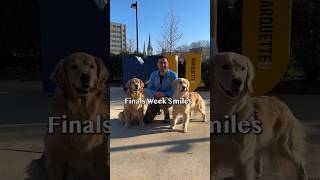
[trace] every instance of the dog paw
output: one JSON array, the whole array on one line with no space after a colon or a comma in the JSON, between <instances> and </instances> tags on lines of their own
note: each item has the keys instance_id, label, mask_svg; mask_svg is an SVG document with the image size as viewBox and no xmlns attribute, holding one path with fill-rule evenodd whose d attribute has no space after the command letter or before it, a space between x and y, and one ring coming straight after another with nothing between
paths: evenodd
<instances>
[{"instance_id":1,"label":"dog paw","mask_svg":"<svg viewBox=\"0 0 320 180\"><path fill-rule=\"evenodd\" d=\"M207 122L207 120L206 116L203 116L202 120L204 121L202 122Z\"/></svg>"},{"instance_id":2,"label":"dog paw","mask_svg":"<svg viewBox=\"0 0 320 180\"><path fill-rule=\"evenodd\" d=\"M184 128L184 131L182 132L187 133L187 128Z\"/></svg>"}]
</instances>

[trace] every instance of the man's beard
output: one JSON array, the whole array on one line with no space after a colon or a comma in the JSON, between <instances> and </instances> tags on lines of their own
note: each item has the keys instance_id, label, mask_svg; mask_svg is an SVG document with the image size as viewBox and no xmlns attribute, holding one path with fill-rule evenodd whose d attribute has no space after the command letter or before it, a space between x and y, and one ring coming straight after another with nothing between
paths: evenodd
<instances>
[{"instance_id":1,"label":"man's beard","mask_svg":"<svg viewBox=\"0 0 320 180\"><path fill-rule=\"evenodd\" d=\"M168 68L162 70L159 72L163 73L167 73L168 72Z\"/></svg>"}]
</instances>

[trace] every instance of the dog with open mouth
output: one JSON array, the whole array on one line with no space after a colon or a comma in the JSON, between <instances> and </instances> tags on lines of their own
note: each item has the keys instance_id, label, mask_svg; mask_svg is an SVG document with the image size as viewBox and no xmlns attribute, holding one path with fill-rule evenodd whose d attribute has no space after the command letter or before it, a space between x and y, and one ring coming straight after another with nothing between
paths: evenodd
<instances>
[{"instance_id":1,"label":"dog with open mouth","mask_svg":"<svg viewBox=\"0 0 320 180\"><path fill-rule=\"evenodd\" d=\"M132 103L125 103L124 105L124 109L123 111L119 113L119 119L125 122L125 127L129 127L132 124L138 124L141 126L145 125L144 124L143 120L144 114L144 89L144 84L142 80L137 78L133 78L128 81L126 85L127 88L127 92L126 99L130 99L131 102L134 102Z\"/></svg>"},{"instance_id":2,"label":"dog with open mouth","mask_svg":"<svg viewBox=\"0 0 320 180\"><path fill-rule=\"evenodd\" d=\"M213 122L219 122L223 125L226 121L225 117L236 117L237 123L248 123L256 121L261 122L262 131L254 134L251 130L246 133L241 132L225 134L223 133L211 134L210 152L211 180L217 180L221 178L217 172L223 168L229 168L233 170L233 175L235 180L252 180L256 177L261 177L263 168L263 156L266 155L270 158L270 162L275 166L279 163L285 167L290 167L292 164L295 168L297 176L296 180L307 180L307 173L305 165L304 153L305 147L305 133L302 125L295 117L287 105L275 97L264 96L258 97L250 97L253 90L252 84L254 77L254 68L248 57L232 52L225 52L217 55L213 64L213 75L211 81L212 86L211 91L213 102L216 106L212 110L212 118Z\"/></svg>"},{"instance_id":3,"label":"dog with open mouth","mask_svg":"<svg viewBox=\"0 0 320 180\"><path fill-rule=\"evenodd\" d=\"M105 101L106 91L106 82L109 76L108 71L103 62L100 58L94 56L84 52L76 52L62 59L55 68L50 77L57 85L57 89L54 97L49 100L48 111L50 117L59 117L64 116L68 118L64 121L75 121L81 123L88 121L93 124L97 124L96 122L99 116L104 120L107 120L109 107ZM98 128L97 132L89 133L78 133L63 132L63 127L56 127L54 133L48 133L44 139L44 151L40 159L33 160L27 167L28 180L104 180L109 178L108 145L107 135Z\"/></svg>"},{"instance_id":4,"label":"dog with open mouth","mask_svg":"<svg viewBox=\"0 0 320 180\"><path fill-rule=\"evenodd\" d=\"M189 90L190 84L188 80L184 78L178 78L173 82L174 92L172 99L175 100L182 99L188 100L191 102L189 103L185 103L172 105L173 109L172 111L173 119L171 123L171 128L174 129L177 123L178 119L179 116L182 115L183 126L183 130L186 134L188 127L188 126L191 116L191 112L200 113L204 122L206 121L206 113L205 115L206 109L205 102L199 93L195 92L189 92Z\"/></svg>"}]
</instances>

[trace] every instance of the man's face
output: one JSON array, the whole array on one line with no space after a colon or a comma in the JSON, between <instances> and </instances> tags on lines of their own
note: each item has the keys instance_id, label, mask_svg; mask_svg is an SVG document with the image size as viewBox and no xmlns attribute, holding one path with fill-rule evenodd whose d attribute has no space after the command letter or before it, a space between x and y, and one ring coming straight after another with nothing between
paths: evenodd
<instances>
[{"instance_id":1,"label":"man's face","mask_svg":"<svg viewBox=\"0 0 320 180\"><path fill-rule=\"evenodd\" d=\"M160 72L167 72L169 66L168 62L166 58L160 58L158 61L158 68Z\"/></svg>"}]
</instances>

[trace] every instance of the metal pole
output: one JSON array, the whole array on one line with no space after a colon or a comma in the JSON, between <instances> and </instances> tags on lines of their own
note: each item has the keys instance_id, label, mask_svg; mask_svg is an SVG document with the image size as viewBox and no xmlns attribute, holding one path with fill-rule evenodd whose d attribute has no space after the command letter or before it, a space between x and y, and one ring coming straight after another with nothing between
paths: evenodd
<instances>
[{"instance_id":1,"label":"metal pole","mask_svg":"<svg viewBox=\"0 0 320 180\"><path fill-rule=\"evenodd\" d=\"M210 34L210 55L212 59L215 55L217 55L218 51L217 44L217 11L218 7L217 6L218 0L210 0L210 25L211 29Z\"/></svg>"},{"instance_id":2,"label":"metal pole","mask_svg":"<svg viewBox=\"0 0 320 180\"><path fill-rule=\"evenodd\" d=\"M137 50L135 51L139 52L138 43L138 4L136 0L136 44Z\"/></svg>"},{"instance_id":3,"label":"metal pole","mask_svg":"<svg viewBox=\"0 0 320 180\"><path fill-rule=\"evenodd\" d=\"M211 15L210 14L211 26L211 37L213 37L216 42L217 38L217 0L211 0L210 2L211 4L210 9L210 13Z\"/></svg>"}]
</instances>

